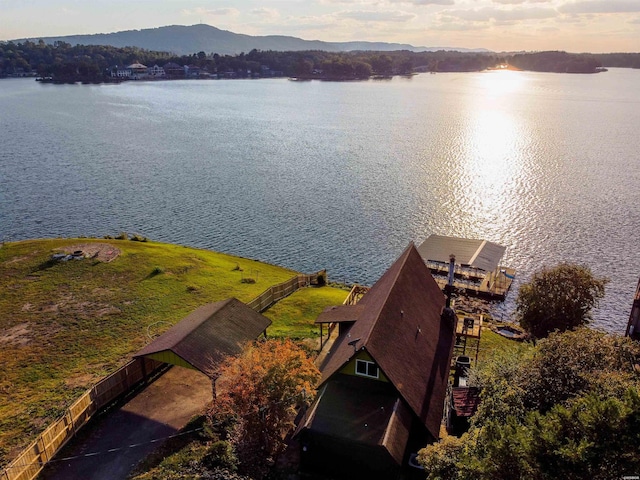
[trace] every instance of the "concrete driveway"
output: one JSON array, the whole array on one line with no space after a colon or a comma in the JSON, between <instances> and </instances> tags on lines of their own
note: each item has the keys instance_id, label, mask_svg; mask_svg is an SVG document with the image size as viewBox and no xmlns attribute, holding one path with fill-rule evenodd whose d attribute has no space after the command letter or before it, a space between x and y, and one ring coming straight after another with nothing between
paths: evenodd
<instances>
[{"instance_id":1,"label":"concrete driveway","mask_svg":"<svg viewBox=\"0 0 640 480\"><path fill-rule=\"evenodd\" d=\"M43 471L39 478L46 480L125 480L137 463L159 446L162 442L148 443L153 440L167 437L178 432L193 416L203 413L205 407L212 398L211 382L205 375L197 371L179 367L172 367L119 409L109 412L96 422L87 427L58 454L57 458L80 457L69 460L54 462Z\"/></svg>"}]
</instances>

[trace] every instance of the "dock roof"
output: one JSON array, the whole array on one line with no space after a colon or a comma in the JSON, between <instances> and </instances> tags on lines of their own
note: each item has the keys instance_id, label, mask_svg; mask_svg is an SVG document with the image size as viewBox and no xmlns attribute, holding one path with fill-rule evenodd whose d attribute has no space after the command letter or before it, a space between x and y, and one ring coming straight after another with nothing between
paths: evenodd
<instances>
[{"instance_id":1,"label":"dock roof","mask_svg":"<svg viewBox=\"0 0 640 480\"><path fill-rule=\"evenodd\" d=\"M506 247L486 240L478 239L470 239L437 235L431 235L417 248L424 261L432 261L444 263L449 263L450 255L455 255L455 263L459 265L464 265L490 272L498 268L500 261L506 250Z\"/></svg>"}]
</instances>

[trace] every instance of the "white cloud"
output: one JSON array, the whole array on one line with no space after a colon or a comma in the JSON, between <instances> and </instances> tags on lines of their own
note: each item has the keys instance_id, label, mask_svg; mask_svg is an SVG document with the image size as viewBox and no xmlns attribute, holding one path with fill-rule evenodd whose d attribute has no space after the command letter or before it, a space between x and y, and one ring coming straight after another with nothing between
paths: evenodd
<instances>
[{"instance_id":1,"label":"white cloud","mask_svg":"<svg viewBox=\"0 0 640 480\"><path fill-rule=\"evenodd\" d=\"M464 10L460 9L456 10L448 10L441 13L444 15L474 22L486 22L490 21L507 22L530 20L536 20L552 18L558 16L558 12L552 8L535 7L512 9L506 9L491 7L483 7L485 8Z\"/></svg>"},{"instance_id":2,"label":"white cloud","mask_svg":"<svg viewBox=\"0 0 640 480\"><path fill-rule=\"evenodd\" d=\"M193 9L183 9L181 14L188 16L236 16L240 14L239 10L232 8L225 8L209 9L202 7L197 7Z\"/></svg>"},{"instance_id":3,"label":"white cloud","mask_svg":"<svg viewBox=\"0 0 640 480\"><path fill-rule=\"evenodd\" d=\"M367 11L347 11L337 12L336 15L339 18L348 19L366 22L405 22L410 21L416 18L415 14L403 12L390 12L369 10Z\"/></svg>"},{"instance_id":4,"label":"white cloud","mask_svg":"<svg viewBox=\"0 0 640 480\"><path fill-rule=\"evenodd\" d=\"M493 3L508 5L518 5L526 3L550 3L554 0L492 0Z\"/></svg>"},{"instance_id":5,"label":"white cloud","mask_svg":"<svg viewBox=\"0 0 640 480\"><path fill-rule=\"evenodd\" d=\"M251 14L258 16L265 19L274 19L280 17L280 16L279 12L275 9L263 7L262 8L258 8L251 10Z\"/></svg>"},{"instance_id":6,"label":"white cloud","mask_svg":"<svg viewBox=\"0 0 640 480\"><path fill-rule=\"evenodd\" d=\"M454 5L456 1L452 0L387 0L391 3L400 3L412 5Z\"/></svg>"},{"instance_id":7,"label":"white cloud","mask_svg":"<svg viewBox=\"0 0 640 480\"><path fill-rule=\"evenodd\" d=\"M563 4L557 8L561 13L575 14L592 14L621 13L640 12L640 0L581 0Z\"/></svg>"}]
</instances>

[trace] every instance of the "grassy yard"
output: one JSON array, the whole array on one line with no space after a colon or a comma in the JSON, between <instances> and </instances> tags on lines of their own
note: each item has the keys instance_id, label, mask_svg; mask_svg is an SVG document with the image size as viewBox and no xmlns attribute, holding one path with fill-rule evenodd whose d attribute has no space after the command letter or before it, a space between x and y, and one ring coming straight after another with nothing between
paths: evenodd
<instances>
[{"instance_id":1,"label":"grassy yard","mask_svg":"<svg viewBox=\"0 0 640 480\"><path fill-rule=\"evenodd\" d=\"M148 333L155 335L165 330L202 304L234 297L246 302L254 298L271 285L287 280L297 272L247 259L175 245L123 240L52 239L5 243L0 248L0 399L0 465L4 464L93 383L128 361L131 355L148 342ZM329 302L341 303L347 292L327 289L309 289L309 305L295 305L306 301L306 294L301 294L282 308L283 320L274 306L268 314L274 321L272 333L285 336L289 329L297 335L311 330L303 327ZM121 255L108 263L92 258L62 262L51 260L53 254L65 247L71 251L89 247L105 243L110 251L119 250ZM298 325L295 319L296 309L308 316ZM247 277L254 279L255 283L246 282Z\"/></svg>"},{"instance_id":2,"label":"grassy yard","mask_svg":"<svg viewBox=\"0 0 640 480\"><path fill-rule=\"evenodd\" d=\"M319 338L319 327L314 324L315 320L325 307L335 305L341 305L350 291L336 288L325 287L299 290L288 297L278 302L263 313L274 322L268 330L269 337L286 337L294 339Z\"/></svg>"}]
</instances>

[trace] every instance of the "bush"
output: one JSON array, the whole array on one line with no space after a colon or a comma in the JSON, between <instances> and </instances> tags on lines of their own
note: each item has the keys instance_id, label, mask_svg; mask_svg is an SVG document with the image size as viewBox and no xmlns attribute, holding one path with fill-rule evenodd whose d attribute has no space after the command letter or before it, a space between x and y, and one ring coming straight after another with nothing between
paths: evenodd
<instances>
[{"instance_id":1,"label":"bush","mask_svg":"<svg viewBox=\"0 0 640 480\"><path fill-rule=\"evenodd\" d=\"M155 266L152 271L150 275L150 277L153 277L157 275L165 273L163 268L159 266Z\"/></svg>"},{"instance_id":2,"label":"bush","mask_svg":"<svg viewBox=\"0 0 640 480\"><path fill-rule=\"evenodd\" d=\"M237 465L238 461L235 455L233 447L228 441L219 440L213 443L209 448L202 460L202 464L208 469L212 470L218 468L223 468L235 472L237 469Z\"/></svg>"},{"instance_id":3,"label":"bush","mask_svg":"<svg viewBox=\"0 0 640 480\"><path fill-rule=\"evenodd\" d=\"M148 238L138 234L133 234L130 239L132 241L144 242L148 242Z\"/></svg>"}]
</instances>

